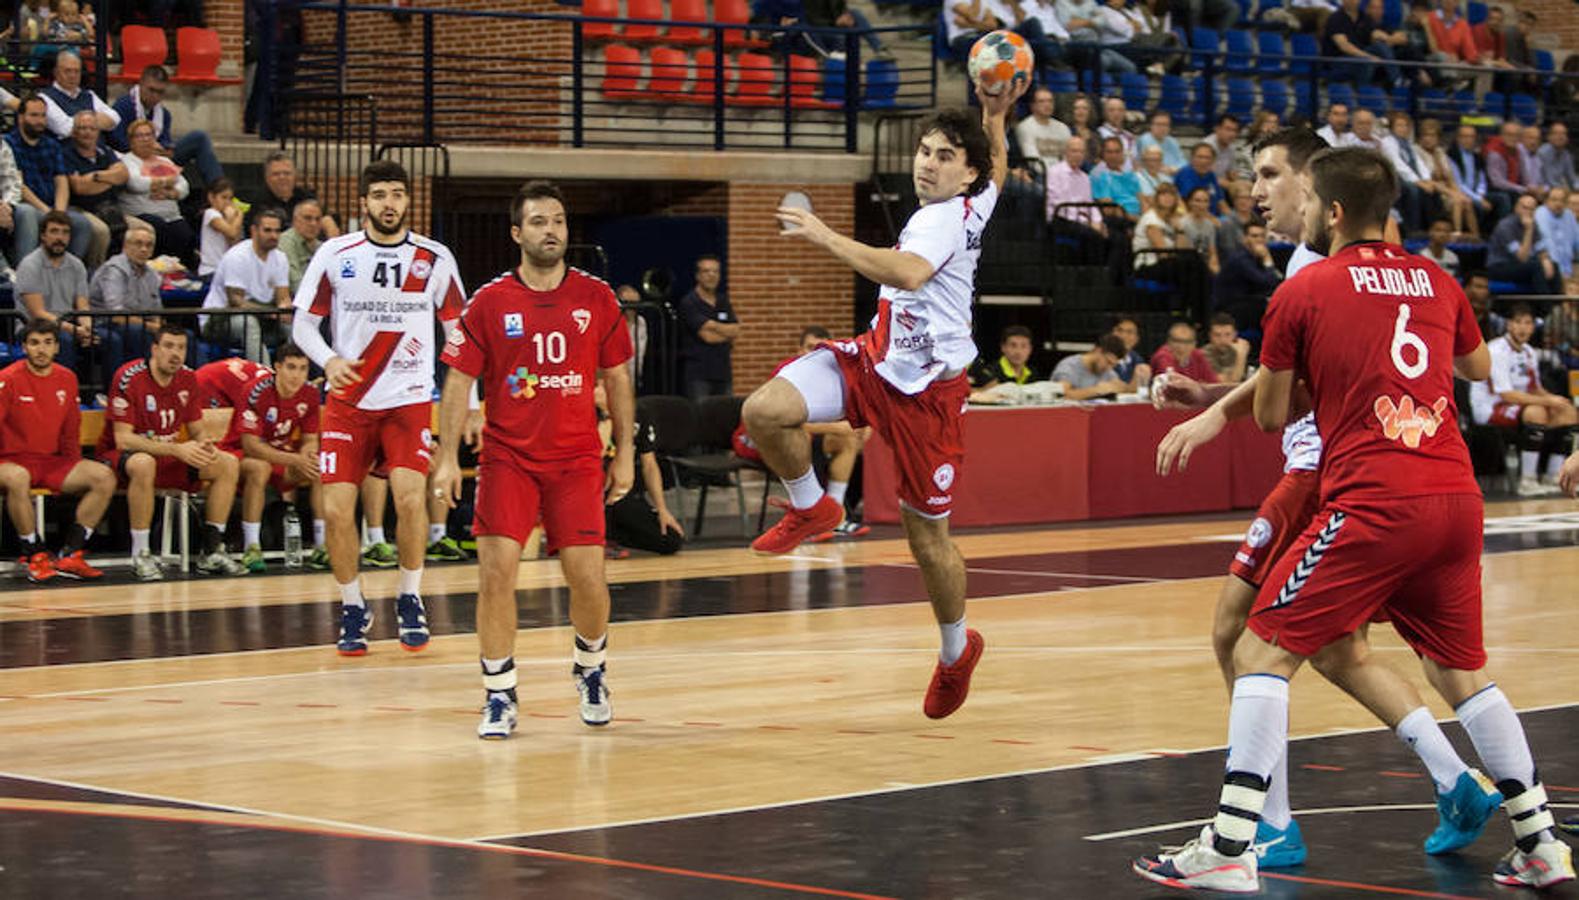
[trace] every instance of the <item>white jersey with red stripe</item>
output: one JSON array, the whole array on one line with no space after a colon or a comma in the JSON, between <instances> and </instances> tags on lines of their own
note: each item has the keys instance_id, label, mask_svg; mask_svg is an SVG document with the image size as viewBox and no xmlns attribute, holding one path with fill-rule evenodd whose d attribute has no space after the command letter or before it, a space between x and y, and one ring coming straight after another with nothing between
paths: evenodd
<instances>
[{"instance_id":1,"label":"white jersey with red stripe","mask_svg":"<svg viewBox=\"0 0 1579 900\"><path fill-rule=\"evenodd\" d=\"M1502 335L1487 343L1491 361L1491 374L1487 380L1470 383L1471 412L1477 424L1484 424L1490 421L1495 407L1503 402L1501 396L1502 392L1516 392L1533 393L1539 385L1539 359L1535 349L1527 343L1515 348L1507 336Z\"/></svg>"},{"instance_id":2,"label":"white jersey with red stripe","mask_svg":"<svg viewBox=\"0 0 1579 900\"><path fill-rule=\"evenodd\" d=\"M920 207L908 220L895 249L922 257L933 267L933 275L914 292L887 285L881 286L878 309L865 345L878 374L906 395L918 394L944 373L966 369L978 354L972 334L972 304L975 275L980 254L982 233L998 199L998 187L990 182L985 190L973 197L960 196Z\"/></svg>"},{"instance_id":3,"label":"white jersey with red stripe","mask_svg":"<svg viewBox=\"0 0 1579 900\"><path fill-rule=\"evenodd\" d=\"M451 252L441 243L411 232L398 244L380 244L362 230L325 241L312 258L295 297L294 307L330 321L331 345L336 356L363 362L357 371L363 380L331 395L364 410L383 410L431 400L434 387L435 360L441 347L435 333L434 315L448 323L460 317L466 296Z\"/></svg>"},{"instance_id":4,"label":"white jersey with red stripe","mask_svg":"<svg viewBox=\"0 0 1579 900\"><path fill-rule=\"evenodd\" d=\"M1287 425L1282 436L1282 450L1285 457L1284 472L1295 471L1316 471L1319 467L1322 450L1322 442L1313 413L1307 413L1299 419ZM1310 264L1327 258L1304 243L1300 243L1293 252L1286 267L1285 280L1293 278L1298 272Z\"/></svg>"}]
</instances>

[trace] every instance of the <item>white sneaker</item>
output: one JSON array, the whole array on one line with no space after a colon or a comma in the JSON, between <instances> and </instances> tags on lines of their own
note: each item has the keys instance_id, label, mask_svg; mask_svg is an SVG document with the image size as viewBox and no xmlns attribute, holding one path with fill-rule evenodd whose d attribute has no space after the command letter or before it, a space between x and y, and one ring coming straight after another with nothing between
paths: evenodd
<instances>
[{"instance_id":1,"label":"white sneaker","mask_svg":"<svg viewBox=\"0 0 1579 900\"><path fill-rule=\"evenodd\" d=\"M161 564L151 551L145 550L133 558L132 563L133 571L137 578L144 581L152 581L163 580L164 574Z\"/></svg>"},{"instance_id":2,"label":"white sneaker","mask_svg":"<svg viewBox=\"0 0 1579 900\"><path fill-rule=\"evenodd\" d=\"M1225 856L1214 850L1212 826L1206 825L1198 838L1177 849L1135 859L1132 864L1133 871L1144 878L1173 887L1236 893L1253 893L1259 890L1256 854L1248 851L1236 857Z\"/></svg>"},{"instance_id":3,"label":"white sneaker","mask_svg":"<svg viewBox=\"0 0 1579 900\"><path fill-rule=\"evenodd\" d=\"M1521 497L1538 497L1551 496L1561 492L1557 487L1544 484L1532 477L1522 477L1516 489L1517 495Z\"/></svg>"},{"instance_id":4,"label":"white sneaker","mask_svg":"<svg viewBox=\"0 0 1579 900\"><path fill-rule=\"evenodd\" d=\"M1499 884L1510 886L1524 886L1541 889L1576 879L1570 847L1559 839L1540 843L1529 854L1514 847L1499 862L1493 872L1493 879Z\"/></svg>"},{"instance_id":5,"label":"white sneaker","mask_svg":"<svg viewBox=\"0 0 1579 900\"><path fill-rule=\"evenodd\" d=\"M239 576L247 574L248 570L244 565L223 550L217 550L200 558L196 563L196 568L199 573L214 575Z\"/></svg>"},{"instance_id":6,"label":"white sneaker","mask_svg":"<svg viewBox=\"0 0 1579 900\"><path fill-rule=\"evenodd\" d=\"M580 712L583 722L590 726L604 726L612 720L612 707L609 698L610 693L605 682L605 670L602 666L572 675L580 698Z\"/></svg>"},{"instance_id":7,"label":"white sneaker","mask_svg":"<svg viewBox=\"0 0 1579 900\"><path fill-rule=\"evenodd\" d=\"M507 695L490 693L487 697L483 712L483 717L478 727L479 738L486 740L504 740L516 729L518 717L518 708L516 703L509 700Z\"/></svg>"}]
</instances>

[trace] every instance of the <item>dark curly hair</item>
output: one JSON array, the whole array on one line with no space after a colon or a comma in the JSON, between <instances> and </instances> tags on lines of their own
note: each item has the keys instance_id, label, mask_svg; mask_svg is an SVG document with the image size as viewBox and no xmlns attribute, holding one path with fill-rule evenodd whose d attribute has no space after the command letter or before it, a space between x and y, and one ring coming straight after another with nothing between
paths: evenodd
<instances>
[{"instance_id":1,"label":"dark curly hair","mask_svg":"<svg viewBox=\"0 0 1579 900\"><path fill-rule=\"evenodd\" d=\"M965 151L967 165L977 170L978 175L965 192L967 196L975 196L981 193L991 181L993 164L991 146L979 115L964 109L943 109L922 123L918 140L936 132L952 145Z\"/></svg>"}]
</instances>

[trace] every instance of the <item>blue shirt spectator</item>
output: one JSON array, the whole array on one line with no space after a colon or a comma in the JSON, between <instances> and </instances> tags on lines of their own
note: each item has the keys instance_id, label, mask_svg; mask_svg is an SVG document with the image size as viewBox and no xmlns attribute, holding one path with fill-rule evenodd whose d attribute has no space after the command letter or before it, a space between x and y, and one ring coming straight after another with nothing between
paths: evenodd
<instances>
[{"instance_id":1,"label":"blue shirt spectator","mask_svg":"<svg viewBox=\"0 0 1579 900\"><path fill-rule=\"evenodd\" d=\"M1093 168L1090 176L1092 194L1095 199L1111 201L1118 204L1131 218L1137 218L1141 215L1140 188L1139 178L1134 172L1112 171L1105 162Z\"/></svg>"},{"instance_id":2,"label":"blue shirt spectator","mask_svg":"<svg viewBox=\"0 0 1579 900\"><path fill-rule=\"evenodd\" d=\"M1135 147L1137 160L1150 147L1160 147L1163 154L1163 169L1171 175L1176 173L1187 166L1187 160L1176 138L1171 135L1171 115L1163 110L1152 113L1149 122L1149 130L1138 138Z\"/></svg>"},{"instance_id":3,"label":"blue shirt spectator","mask_svg":"<svg viewBox=\"0 0 1579 900\"><path fill-rule=\"evenodd\" d=\"M24 135L25 129L20 126L5 135L24 184L45 206L54 206L56 194L57 178L64 178L67 172L66 164L60 142L40 133L30 142Z\"/></svg>"},{"instance_id":4,"label":"blue shirt spectator","mask_svg":"<svg viewBox=\"0 0 1579 900\"><path fill-rule=\"evenodd\" d=\"M1181 198L1188 198L1191 193L1198 188L1206 188L1210 195L1210 209L1214 215L1220 215L1231 210L1225 202L1224 191L1216 177L1214 169L1216 154L1214 149L1208 144L1198 143L1193 150L1190 159L1190 165L1174 174L1173 181Z\"/></svg>"},{"instance_id":5,"label":"blue shirt spectator","mask_svg":"<svg viewBox=\"0 0 1579 900\"><path fill-rule=\"evenodd\" d=\"M1561 188L1553 188L1548 195L1547 200L1534 214L1538 232L1544 236L1547 253L1565 279L1572 276L1574 259L1579 247L1579 219L1567 206L1567 192Z\"/></svg>"}]
</instances>

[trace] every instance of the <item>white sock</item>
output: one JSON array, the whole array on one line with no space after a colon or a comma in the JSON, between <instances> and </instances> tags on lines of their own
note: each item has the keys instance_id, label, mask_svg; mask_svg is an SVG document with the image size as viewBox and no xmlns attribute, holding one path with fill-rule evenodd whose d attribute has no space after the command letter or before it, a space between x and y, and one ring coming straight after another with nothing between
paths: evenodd
<instances>
[{"instance_id":1,"label":"white sock","mask_svg":"<svg viewBox=\"0 0 1579 900\"><path fill-rule=\"evenodd\" d=\"M1463 702L1455 711L1492 779L1497 782L1513 779L1527 788L1536 782L1535 766L1521 725L1509 701L1496 685L1491 684Z\"/></svg>"},{"instance_id":2,"label":"white sock","mask_svg":"<svg viewBox=\"0 0 1579 900\"><path fill-rule=\"evenodd\" d=\"M1268 786L1281 756L1286 756L1288 716L1288 682L1280 677L1264 674L1240 676L1235 682L1230 714L1227 772L1213 826L1219 851L1231 855L1242 852L1255 837L1256 827L1266 804Z\"/></svg>"},{"instance_id":3,"label":"white sock","mask_svg":"<svg viewBox=\"0 0 1579 900\"><path fill-rule=\"evenodd\" d=\"M423 569L419 568L410 571L402 566L399 570L398 593L403 595L408 594L416 595L420 593L420 585Z\"/></svg>"},{"instance_id":4,"label":"white sock","mask_svg":"<svg viewBox=\"0 0 1579 900\"><path fill-rule=\"evenodd\" d=\"M131 529L131 550L134 557L138 556L145 552L149 551L150 545L150 529Z\"/></svg>"},{"instance_id":5,"label":"white sock","mask_svg":"<svg viewBox=\"0 0 1579 900\"><path fill-rule=\"evenodd\" d=\"M1398 725L1395 731L1400 740L1409 746L1425 765L1436 785L1438 793L1446 794L1453 789L1461 775L1469 770L1467 765L1461 760L1427 707L1422 706L1409 713Z\"/></svg>"},{"instance_id":6,"label":"white sock","mask_svg":"<svg viewBox=\"0 0 1579 900\"><path fill-rule=\"evenodd\" d=\"M261 522L254 522L242 521L243 541L243 548L261 544Z\"/></svg>"},{"instance_id":7,"label":"white sock","mask_svg":"<svg viewBox=\"0 0 1579 900\"><path fill-rule=\"evenodd\" d=\"M375 544L386 543L384 528L380 526L378 527L369 526L367 529L367 540L369 545Z\"/></svg>"},{"instance_id":8,"label":"white sock","mask_svg":"<svg viewBox=\"0 0 1579 900\"><path fill-rule=\"evenodd\" d=\"M844 503L848 485L848 481L830 481L827 486L827 495L842 506Z\"/></svg>"},{"instance_id":9,"label":"white sock","mask_svg":"<svg viewBox=\"0 0 1579 900\"><path fill-rule=\"evenodd\" d=\"M359 579L352 579L354 581L339 585L343 605L349 606L365 606L365 599L362 592L361 584Z\"/></svg>"},{"instance_id":10,"label":"white sock","mask_svg":"<svg viewBox=\"0 0 1579 900\"><path fill-rule=\"evenodd\" d=\"M21 542L26 545L31 545L37 538L36 532L31 532L24 535L20 535Z\"/></svg>"},{"instance_id":11,"label":"white sock","mask_svg":"<svg viewBox=\"0 0 1579 900\"><path fill-rule=\"evenodd\" d=\"M447 536L447 525L444 523L430 523L429 532L429 544L435 543Z\"/></svg>"},{"instance_id":12,"label":"white sock","mask_svg":"<svg viewBox=\"0 0 1579 900\"><path fill-rule=\"evenodd\" d=\"M1539 451L1521 451L1521 477L1533 480L1537 479L1539 474Z\"/></svg>"},{"instance_id":13,"label":"white sock","mask_svg":"<svg viewBox=\"0 0 1579 900\"><path fill-rule=\"evenodd\" d=\"M481 658L485 691L489 693L503 693L511 695L510 699L514 701L514 692L517 686L517 672L511 656L500 659Z\"/></svg>"},{"instance_id":14,"label":"white sock","mask_svg":"<svg viewBox=\"0 0 1579 900\"><path fill-rule=\"evenodd\" d=\"M1566 459L1565 455L1559 452L1554 452L1549 457L1545 475L1548 481L1555 483L1560 473L1562 466Z\"/></svg>"},{"instance_id":15,"label":"white sock","mask_svg":"<svg viewBox=\"0 0 1579 900\"><path fill-rule=\"evenodd\" d=\"M954 623L940 623L941 643L939 658L943 665L951 666L960 658L966 648L967 640L965 620L963 616Z\"/></svg>"},{"instance_id":16,"label":"white sock","mask_svg":"<svg viewBox=\"0 0 1579 900\"><path fill-rule=\"evenodd\" d=\"M591 669L603 666L606 660L607 640L607 631L605 634L594 640L585 638L579 634L575 635L574 641L573 660L574 664L582 669Z\"/></svg>"},{"instance_id":17,"label":"white sock","mask_svg":"<svg viewBox=\"0 0 1579 900\"><path fill-rule=\"evenodd\" d=\"M314 547L322 547L325 543L325 523L323 519L313 519Z\"/></svg>"},{"instance_id":18,"label":"white sock","mask_svg":"<svg viewBox=\"0 0 1579 900\"><path fill-rule=\"evenodd\" d=\"M95 529L87 526L81 526L83 530L83 537L84 543L93 536Z\"/></svg>"},{"instance_id":19,"label":"white sock","mask_svg":"<svg viewBox=\"0 0 1579 900\"><path fill-rule=\"evenodd\" d=\"M792 479L780 479L788 492L791 505L796 509L807 509L818 503L823 496L824 492L812 468L808 468L804 474Z\"/></svg>"},{"instance_id":20,"label":"white sock","mask_svg":"<svg viewBox=\"0 0 1579 900\"><path fill-rule=\"evenodd\" d=\"M1287 829L1292 821L1292 813L1288 777L1288 756L1286 742L1284 751L1279 757L1271 773L1261 818L1270 826L1281 831Z\"/></svg>"}]
</instances>

